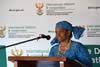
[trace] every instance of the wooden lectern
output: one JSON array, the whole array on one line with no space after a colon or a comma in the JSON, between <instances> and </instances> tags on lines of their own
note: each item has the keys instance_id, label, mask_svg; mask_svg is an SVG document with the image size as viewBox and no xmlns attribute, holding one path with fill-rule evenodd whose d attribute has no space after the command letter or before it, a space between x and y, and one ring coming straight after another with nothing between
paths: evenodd
<instances>
[{"instance_id":1,"label":"wooden lectern","mask_svg":"<svg viewBox=\"0 0 100 67\"><path fill-rule=\"evenodd\" d=\"M77 62L67 59L69 58L63 57L51 57L37 56L9 56L8 59L9 61L13 61L14 63L14 67L52 67L51 64L55 65L55 64L51 62L56 62L56 64L59 66L52 66L55 67L84 67L82 65ZM59 63L59 61L62 61L64 63ZM41 64L42 61L42 66ZM45 66L46 64L47 66ZM57 63L58 63L59 64L57 64ZM47 65L47 64L48 64L49 65Z\"/></svg>"}]
</instances>

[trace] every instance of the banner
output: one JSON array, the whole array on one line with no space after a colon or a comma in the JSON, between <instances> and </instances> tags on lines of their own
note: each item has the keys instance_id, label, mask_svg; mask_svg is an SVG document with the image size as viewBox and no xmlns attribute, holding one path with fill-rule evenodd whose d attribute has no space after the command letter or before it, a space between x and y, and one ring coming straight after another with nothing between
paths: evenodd
<instances>
[{"instance_id":1,"label":"banner","mask_svg":"<svg viewBox=\"0 0 100 67\"><path fill-rule=\"evenodd\" d=\"M88 49L90 55L91 55L93 63L93 67L99 67L100 65L100 45L86 45L86 46Z\"/></svg>"},{"instance_id":2,"label":"banner","mask_svg":"<svg viewBox=\"0 0 100 67\"><path fill-rule=\"evenodd\" d=\"M0 67L7 67L7 63L6 54L6 49L0 49L0 63ZM4 47L4 45L0 45L0 48L3 47Z\"/></svg>"},{"instance_id":3,"label":"banner","mask_svg":"<svg viewBox=\"0 0 100 67\"><path fill-rule=\"evenodd\" d=\"M57 22L65 20L70 22L74 26L80 26L85 28L85 31L80 39L81 40L75 40L73 36L72 39L72 40L80 42L88 47L90 55L92 56L94 67L96 67L100 66L100 62L99 58L100 52L100 48L97 48L97 46L100 47L100 22L99 16L100 18L100 1L98 0L0 0L0 45L4 45L6 46L32 39L37 37L41 34L50 35L51 37L51 39L50 40L42 39L32 41L20 44L7 48L6 49L6 56L8 60L8 56L48 56L50 49L53 46L50 44L51 40L55 37L55 25ZM13 63L7 60L7 67L13 67Z\"/></svg>"}]
</instances>

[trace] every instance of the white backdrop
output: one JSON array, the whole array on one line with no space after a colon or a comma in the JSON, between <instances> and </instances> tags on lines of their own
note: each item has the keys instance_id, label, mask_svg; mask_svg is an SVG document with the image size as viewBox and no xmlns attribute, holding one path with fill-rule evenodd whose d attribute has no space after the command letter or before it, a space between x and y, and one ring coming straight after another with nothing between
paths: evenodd
<instances>
[{"instance_id":1,"label":"white backdrop","mask_svg":"<svg viewBox=\"0 0 100 67\"><path fill-rule=\"evenodd\" d=\"M10 47L6 49L7 53L7 59L9 55L10 56L13 56L11 52L11 50L16 53L20 53L21 48L23 52L22 56L48 56L48 53L51 47L50 42L55 35L54 30L55 32L55 24L60 21L65 20L66 20L73 24L73 26L80 26L78 25L84 26L86 30L85 31L82 38L80 40L76 40L86 45L100 45L100 40L99 42L100 36L100 1L98 0L0 0L0 32L3 34L1 35L0 36L0 45L6 45L6 46L23 41L34 38L39 36L39 34L44 34L52 36L50 40L43 39L36 41L32 41L15 46ZM7 67L13 67L13 63L7 60ZM7 28L5 30L1 31L1 29L5 28L3 27ZM42 8L40 3L42 3ZM75 40L73 37L72 40ZM35 5L38 4L38 6ZM40 9L40 13L39 11Z\"/></svg>"}]
</instances>

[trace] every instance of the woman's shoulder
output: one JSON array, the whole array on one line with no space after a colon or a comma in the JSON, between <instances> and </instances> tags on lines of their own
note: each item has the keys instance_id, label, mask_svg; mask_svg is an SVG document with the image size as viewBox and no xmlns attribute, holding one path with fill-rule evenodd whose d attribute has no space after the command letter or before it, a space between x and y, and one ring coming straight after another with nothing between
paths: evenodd
<instances>
[{"instance_id":1,"label":"woman's shoulder","mask_svg":"<svg viewBox=\"0 0 100 67\"><path fill-rule=\"evenodd\" d=\"M59 44L56 44L52 46L52 49L57 49L59 46Z\"/></svg>"},{"instance_id":2,"label":"woman's shoulder","mask_svg":"<svg viewBox=\"0 0 100 67\"><path fill-rule=\"evenodd\" d=\"M83 43L73 41L72 44L71 48L75 50L75 52L83 52L89 50L84 46L86 45L81 44Z\"/></svg>"},{"instance_id":3,"label":"woman's shoulder","mask_svg":"<svg viewBox=\"0 0 100 67\"><path fill-rule=\"evenodd\" d=\"M82 44L82 43L74 41L72 41L72 46L77 47L84 47L86 46Z\"/></svg>"}]
</instances>

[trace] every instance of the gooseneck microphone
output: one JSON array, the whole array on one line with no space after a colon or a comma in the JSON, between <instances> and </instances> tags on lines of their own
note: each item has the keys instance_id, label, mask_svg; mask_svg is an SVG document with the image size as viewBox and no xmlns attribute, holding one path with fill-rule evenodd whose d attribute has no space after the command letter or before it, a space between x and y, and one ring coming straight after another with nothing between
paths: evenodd
<instances>
[{"instance_id":1,"label":"gooseneck microphone","mask_svg":"<svg viewBox=\"0 0 100 67\"><path fill-rule=\"evenodd\" d=\"M36 40L43 38L48 39L46 40L50 40L51 36L50 38L50 35L48 35L40 34L40 36L36 38L31 39L24 41L20 42L10 45L2 47L0 49L6 48L17 45L31 41Z\"/></svg>"}]
</instances>

